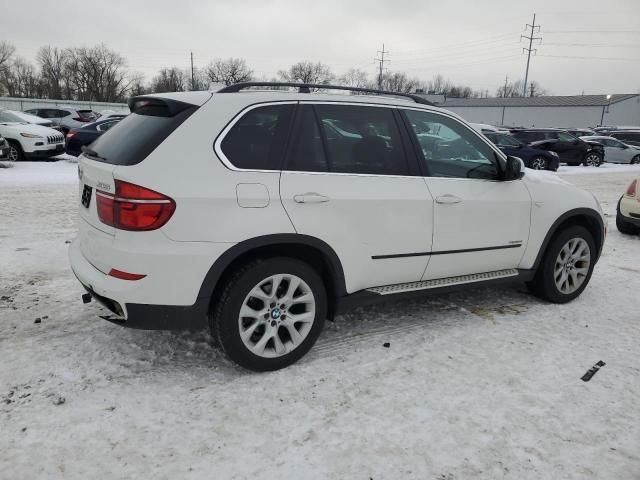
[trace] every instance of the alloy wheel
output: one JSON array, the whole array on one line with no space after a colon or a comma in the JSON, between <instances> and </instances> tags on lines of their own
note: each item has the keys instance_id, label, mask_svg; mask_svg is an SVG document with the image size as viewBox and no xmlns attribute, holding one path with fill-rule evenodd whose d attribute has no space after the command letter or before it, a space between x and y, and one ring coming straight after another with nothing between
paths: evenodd
<instances>
[{"instance_id":1,"label":"alloy wheel","mask_svg":"<svg viewBox=\"0 0 640 480\"><path fill-rule=\"evenodd\" d=\"M571 294L580 288L585 281L589 271L591 256L590 248L587 242L583 238L577 237L569 240L561 249L557 257L554 268L554 278L555 284L559 291L564 294Z\"/></svg>"},{"instance_id":2,"label":"alloy wheel","mask_svg":"<svg viewBox=\"0 0 640 480\"><path fill-rule=\"evenodd\" d=\"M540 170L545 169L546 165L546 163L545 159L540 157L537 157L532 160L531 164L531 168L533 169Z\"/></svg>"},{"instance_id":3,"label":"alloy wheel","mask_svg":"<svg viewBox=\"0 0 640 480\"><path fill-rule=\"evenodd\" d=\"M19 153L17 149L14 145L10 145L9 148L9 160L15 162L19 159Z\"/></svg>"},{"instance_id":4,"label":"alloy wheel","mask_svg":"<svg viewBox=\"0 0 640 480\"><path fill-rule=\"evenodd\" d=\"M307 283L298 276L289 274L275 274L263 280L253 287L245 298L239 313L238 324L241 339L246 348L255 355L266 358L273 358L282 356L291 352L301 345L311 330L315 319L316 311L315 298L311 289Z\"/></svg>"},{"instance_id":5,"label":"alloy wheel","mask_svg":"<svg viewBox=\"0 0 640 480\"><path fill-rule=\"evenodd\" d=\"M593 154L588 154L586 158L585 159L585 164L588 166L597 166L600 162L600 158L598 155L591 153Z\"/></svg>"}]
</instances>

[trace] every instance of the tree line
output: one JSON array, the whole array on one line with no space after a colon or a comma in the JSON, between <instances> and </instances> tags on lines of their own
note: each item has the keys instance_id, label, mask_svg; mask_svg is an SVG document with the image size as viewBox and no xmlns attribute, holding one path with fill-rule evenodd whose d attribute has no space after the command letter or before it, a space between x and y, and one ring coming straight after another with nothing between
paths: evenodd
<instances>
[{"instance_id":1,"label":"tree line","mask_svg":"<svg viewBox=\"0 0 640 480\"><path fill-rule=\"evenodd\" d=\"M302 61L278 71L276 76L269 78L257 76L243 58L214 59L203 68L186 69L175 66L162 67L150 80L130 70L124 57L103 44L90 47L78 47L62 48L43 46L37 52L34 63L16 54L15 46L3 40L0 44L0 95L15 97L108 102L122 102L132 95L178 91L207 90L211 84L229 85L252 80L324 84L336 84L355 87L376 88L396 92L412 93L417 91L461 98L489 97L489 90L476 90L466 85L455 83L438 74L429 80L411 77L407 73L384 71L381 76L371 77L361 69L351 68L341 74L335 74L329 66L320 62ZM495 96L522 96L522 81L498 87ZM539 84L531 87L532 97L547 93Z\"/></svg>"}]
</instances>

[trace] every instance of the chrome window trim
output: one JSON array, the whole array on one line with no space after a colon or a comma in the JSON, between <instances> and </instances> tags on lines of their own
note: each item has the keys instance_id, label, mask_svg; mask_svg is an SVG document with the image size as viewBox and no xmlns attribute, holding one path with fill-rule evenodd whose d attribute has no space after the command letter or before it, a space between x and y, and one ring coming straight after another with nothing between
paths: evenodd
<instances>
[{"instance_id":1,"label":"chrome window trim","mask_svg":"<svg viewBox=\"0 0 640 480\"><path fill-rule=\"evenodd\" d=\"M289 170L247 169L235 167L222 150L221 143L233 126L247 113L256 108L274 105L317 104L379 107L382 108L405 109L426 112L447 117L459 123L473 133L505 162L507 156L488 140L459 118L443 110L425 105L423 109L412 106L376 103L320 100L286 100L284 101L265 101L249 105L236 114L218 135L214 143L214 153L227 169L238 172L269 173L287 173L319 175L396 178L439 178L444 179L484 181L496 182L501 180L475 179L466 179L455 177L446 177L426 176L370 174L335 172L316 172Z\"/></svg>"}]
</instances>

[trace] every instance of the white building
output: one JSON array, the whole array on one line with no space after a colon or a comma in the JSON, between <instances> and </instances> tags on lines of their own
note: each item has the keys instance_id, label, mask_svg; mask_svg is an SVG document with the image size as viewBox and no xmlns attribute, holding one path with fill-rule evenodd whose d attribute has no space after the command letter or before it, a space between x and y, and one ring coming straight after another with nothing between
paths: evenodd
<instances>
[{"instance_id":1,"label":"white building","mask_svg":"<svg viewBox=\"0 0 640 480\"><path fill-rule=\"evenodd\" d=\"M555 96L512 98L448 98L438 105L459 115L469 122L497 125L531 127L590 127L602 125L611 125L640 126L640 94L615 94L610 96L604 95Z\"/></svg>"}]
</instances>

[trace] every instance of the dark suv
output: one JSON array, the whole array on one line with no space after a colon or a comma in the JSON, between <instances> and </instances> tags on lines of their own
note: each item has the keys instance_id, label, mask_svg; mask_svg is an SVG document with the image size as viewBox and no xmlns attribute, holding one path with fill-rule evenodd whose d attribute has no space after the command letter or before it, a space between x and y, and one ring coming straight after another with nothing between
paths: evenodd
<instances>
[{"instance_id":1,"label":"dark suv","mask_svg":"<svg viewBox=\"0 0 640 480\"><path fill-rule=\"evenodd\" d=\"M607 135L619 140L628 145L640 146L640 129L638 130L626 130L612 131Z\"/></svg>"},{"instance_id":2,"label":"dark suv","mask_svg":"<svg viewBox=\"0 0 640 480\"><path fill-rule=\"evenodd\" d=\"M511 135L503 133L485 131L483 134L502 151L506 154L522 159L526 167L539 170L546 169L546 170L557 171L559 164L559 155L553 151L533 147L523 143Z\"/></svg>"},{"instance_id":3,"label":"dark suv","mask_svg":"<svg viewBox=\"0 0 640 480\"><path fill-rule=\"evenodd\" d=\"M604 159L604 149L602 145L596 142L586 141L576 137L565 131L557 129L530 128L528 129L511 129L512 135L522 142L526 143L535 148L552 151L557 153L561 162L564 162L571 166L583 164L587 166L600 166Z\"/></svg>"}]
</instances>

